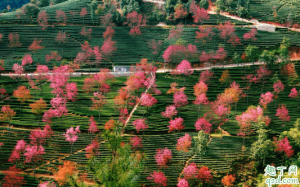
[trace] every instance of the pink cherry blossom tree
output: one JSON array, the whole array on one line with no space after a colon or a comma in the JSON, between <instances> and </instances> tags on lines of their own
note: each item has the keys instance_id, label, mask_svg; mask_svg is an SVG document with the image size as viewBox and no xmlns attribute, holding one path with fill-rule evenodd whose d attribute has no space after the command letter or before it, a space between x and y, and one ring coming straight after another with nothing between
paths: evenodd
<instances>
[{"instance_id":1,"label":"pink cherry blossom tree","mask_svg":"<svg viewBox=\"0 0 300 187\"><path fill-rule=\"evenodd\" d=\"M178 182L177 187L190 187L188 181L185 179L180 179Z\"/></svg>"},{"instance_id":2,"label":"pink cherry blossom tree","mask_svg":"<svg viewBox=\"0 0 300 187\"><path fill-rule=\"evenodd\" d=\"M141 106L145 106L146 108L147 116L148 114L148 108L152 106L157 103L157 99L156 99L151 95L146 93L142 93L140 101L141 105Z\"/></svg>"},{"instance_id":3,"label":"pink cherry blossom tree","mask_svg":"<svg viewBox=\"0 0 300 187\"><path fill-rule=\"evenodd\" d=\"M199 169L195 163L190 163L188 166L183 169L183 171L184 179L189 180L189 179L193 179L197 178L197 175L199 171Z\"/></svg>"},{"instance_id":4,"label":"pink cherry blossom tree","mask_svg":"<svg viewBox=\"0 0 300 187\"><path fill-rule=\"evenodd\" d=\"M98 110L99 114L99 125L100 123L100 112L102 108L106 103L107 105L107 101L104 95L100 92L101 93L97 92L94 92L94 97L96 98L92 98L92 108L91 106L90 110Z\"/></svg>"},{"instance_id":5,"label":"pink cherry blossom tree","mask_svg":"<svg viewBox=\"0 0 300 187\"><path fill-rule=\"evenodd\" d=\"M81 32L80 31L81 36L87 37L90 41L92 36L92 34L91 36L92 32L92 29L91 28L87 29L85 28L87 27L82 27Z\"/></svg>"},{"instance_id":6,"label":"pink cherry blossom tree","mask_svg":"<svg viewBox=\"0 0 300 187\"><path fill-rule=\"evenodd\" d=\"M33 60L32 61L32 56L29 54L25 54L23 57L22 62L22 66L24 66L28 64L32 64Z\"/></svg>"},{"instance_id":7,"label":"pink cherry blossom tree","mask_svg":"<svg viewBox=\"0 0 300 187\"><path fill-rule=\"evenodd\" d=\"M273 84L274 92L275 94L276 92L277 96L276 94L274 98L275 100L275 108L276 106L276 102L277 104L276 100L277 102L278 96L278 94L284 90L284 84L279 80Z\"/></svg>"},{"instance_id":8,"label":"pink cherry blossom tree","mask_svg":"<svg viewBox=\"0 0 300 187\"><path fill-rule=\"evenodd\" d=\"M146 118L142 119L137 119L134 121L133 122L133 126L137 129L135 130L139 133L140 130L144 131L143 132L143 138L144 136L144 132L147 128L148 130L148 126L145 121L146 121Z\"/></svg>"},{"instance_id":9,"label":"pink cherry blossom tree","mask_svg":"<svg viewBox=\"0 0 300 187\"><path fill-rule=\"evenodd\" d=\"M249 32L244 34L243 36L244 40L250 40L255 41L258 39L254 36L257 34L257 29L253 28L252 28L250 32L249 30Z\"/></svg>"},{"instance_id":10,"label":"pink cherry blossom tree","mask_svg":"<svg viewBox=\"0 0 300 187\"><path fill-rule=\"evenodd\" d=\"M19 140L16 145L8 161L10 162L14 162L16 160L20 160L20 156L25 152L26 144L27 143L23 140Z\"/></svg>"},{"instance_id":11,"label":"pink cherry blossom tree","mask_svg":"<svg viewBox=\"0 0 300 187\"><path fill-rule=\"evenodd\" d=\"M97 139L94 139L91 144L88 145L85 149L85 150L87 154L85 154L86 158L89 159L93 158L95 155L99 155L101 153L99 152L98 151L98 150L100 146L100 144Z\"/></svg>"},{"instance_id":12,"label":"pink cherry blossom tree","mask_svg":"<svg viewBox=\"0 0 300 187\"><path fill-rule=\"evenodd\" d=\"M58 43L57 47L57 51L58 51L58 47L60 43L64 44L62 43L67 43L68 39L66 33L62 31L59 31L57 34L55 41L59 42ZM62 47L62 57L63 55L63 45Z\"/></svg>"},{"instance_id":13,"label":"pink cherry blossom tree","mask_svg":"<svg viewBox=\"0 0 300 187\"><path fill-rule=\"evenodd\" d=\"M147 176L147 180L149 180L153 182L158 185L165 186L167 186L167 179L164 174L165 173L159 172L154 171L153 174L151 174L148 178Z\"/></svg>"},{"instance_id":14,"label":"pink cherry blossom tree","mask_svg":"<svg viewBox=\"0 0 300 187\"><path fill-rule=\"evenodd\" d=\"M56 16L57 22L61 22L65 24L67 20L67 17L64 11L60 10L56 10Z\"/></svg>"},{"instance_id":15,"label":"pink cherry blossom tree","mask_svg":"<svg viewBox=\"0 0 300 187\"><path fill-rule=\"evenodd\" d=\"M141 138L137 136L132 136L134 137L131 137L129 141L130 141L130 145L131 144L133 148L141 148L142 146L142 139Z\"/></svg>"},{"instance_id":16,"label":"pink cherry blossom tree","mask_svg":"<svg viewBox=\"0 0 300 187\"><path fill-rule=\"evenodd\" d=\"M275 145L276 147L275 152L279 152L280 153L284 152L287 157L290 158L294 155L294 151L292 146L291 146L289 141L287 137L284 138L280 140L276 141L275 140Z\"/></svg>"},{"instance_id":17,"label":"pink cherry blossom tree","mask_svg":"<svg viewBox=\"0 0 300 187\"><path fill-rule=\"evenodd\" d=\"M86 7L82 8L80 13L80 17L82 17L83 21L83 26L84 24L84 18L88 13L86 8L84 8Z\"/></svg>"},{"instance_id":18,"label":"pink cherry blossom tree","mask_svg":"<svg viewBox=\"0 0 300 187\"><path fill-rule=\"evenodd\" d=\"M128 13L127 12L126 21L125 23L132 28L131 29L129 33L131 35L135 37L135 36L140 35L141 35L140 27L143 23L144 26L146 23L146 19L144 18L143 20L143 16L142 14L138 14L134 9L132 12Z\"/></svg>"},{"instance_id":19,"label":"pink cherry blossom tree","mask_svg":"<svg viewBox=\"0 0 300 187\"><path fill-rule=\"evenodd\" d=\"M283 126L284 127L286 122L291 120L289 119L291 118L288 114L289 111L287 110L285 105L282 104L281 106L280 104L277 110L277 114L276 112L275 116L278 116L280 120L284 123Z\"/></svg>"},{"instance_id":20,"label":"pink cherry blossom tree","mask_svg":"<svg viewBox=\"0 0 300 187\"><path fill-rule=\"evenodd\" d=\"M299 108L299 94L296 88L292 88L290 94L287 96L293 98L293 99L297 99L297 111Z\"/></svg>"},{"instance_id":21,"label":"pink cherry blossom tree","mask_svg":"<svg viewBox=\"0 0 300 187\"><path fill-rule=\"evenodd\" d=\"M273 101L273 97L274 95L270 92L268 92L264 94L263 93L260 95L261 99L260 97L259 103L262 107L263 106L264 109L267 109L267 105L271 102Z\"/></svg>"},{"instance_id":22,"label":"pink cherry blossom tree","mask_svg":"<svg viewBox=\"0 0 300 187\"><path fill-rule=\"evenodd\" d=\"M196 130L199 131L203 130L205 133L210 133L212 130L212 124L207 121L203 116L202 118L200 118L196 121L195 126Z\"/></svg>"},{"instance_id":23,"label":"pink cherry blossom tree","mask_svg":"<svg viewBox=\"0 0 300 187\"><path fill-rule=\"evenodd\" d=\"M98 127L97 126L96 121L94 121L94 117L92 115L89 120L90 124L89 127L88 132L94 134L99 131Z\"/></svg>"},{"instance_id":24,"label":"pink cherry blossom tree","mask_svg":"<svg viewBox=\"0 0 300 187\"><path fill-rule=\"evenodd\" d=\"M193 17L195 23L201 22L201 25L204 20L208 20L209 18L208 12L203 8L200 8L200 7L196 5L195 1L192 1L190 5L190 13L192 13Z\"/></svg>"},{"instance_id":25,"label":"pink cherry blossom tree","mask_svg":"<svg viewBox=\"0 0 300 187\"><path fill-rule=\"evenodd\" d=\"M185 91L176 91L173 96L173 102L176 108L177 106L179 109L179 117L180 115L180 107L182 107L188 104L188 99L185 93L183 92Z\"/></svg>"},{"instance_id":26,"label":"pink cherry blossom tree","mask_svg":"<svg viewBox=\"0 0 300 187\"><path fill-rule=\"evenodd\" d=\"M74 131L74 127L72 127L68 129L67 129L66 133L62 134L66 137L66 140L64 141L69 141L71 144L71 152L73 155L73 146L74 142L76 142L78 138L77 133L78 133L82 132L79 130L80 126L77 126Z\"/></svg>"},{"instance_id":27,"label":"pink cherry blossom tree","mask_svg":"<svg viewBox=\"0 0 300 187\"><path fill-rule=\"evenodd\" d=\"M173 116L177 115L177 111L175 106L173 105L168 106L166 107L166 111L162 112L161 113L161 114L163 117L172 119Z\"/></svg>"},{"instance_id":28,"label":"pink cherry blossom tree","mask_svg":"<svg viewBox=\"0 0 300 187\"><path fill-rule=\"evenodd\" d=\"M191 75L193 73L193 69L191 65L191 63L186 60L184 60L180 62L176 69L176 70L178 74L182 74L185 75L184 77L184 85L185 87L185 80L186 78L185 76L187 76Z\"/></svg>"},{"instance_id":29,"label":"pink cherry blossom tree","mask_svg":"<svg viewBox=\"0 0 300 187\"><path fill-rule=\"evenodd\" d=\"M48 18L49 18L46 12L46 10L43 10L39 12L37 21L42 28L42 30L45 30L48 26Z\"/></svg>"},{"instance_id":30,"label":"pink cherry blossom tree","mask_svg":"<svg viewBox=\"0 0 300 187\"><path fill-rule=\"evenodd\" d=\"M166 148L162 149L157 149L156 151L156 155L154 157L156 160L157 165L160 167L168 167L167 164L168 163L171 158L172 160L172 153L170 149Z\"/></svg>"},{"instance_id":31,"label":"pink cherry blossom tree","mask_svg":"<svg viewBox=\"0 0 300 187\"><path fill-rule=\"evenodd\" d=\"M183 153L182 161L184 160L185 154L185 153L189 151L189 147L190 148L192 143L192 139L190 135L186 133L185 134L184 136L179 138L178 140L177 138L176 150L184 152Z\"/></svg>"},{"instance_id":32,"label":"pink cherry blossom tree","mask_svg":"<svg viewBox=\"0 0 300 187\"><path fill-rule=\"evenodd\" d=\"M43 146L41 145L37 146L39 145L27 145L25 149L26 153L25 151L24 155L26 158L25 162L29 163L33 160L34 161L38 161L42 159L41 156L41 155L45 154L45 150Z\"/></svg>"},{"instance_id":33,"label":"pink cherry blossom tree","mask_svg":"<svg viewBox=\"0 0 300 187\"><path fill-rule=\"evenodd\" d=\"M168 133L169 132L175 131L174 132L177 130L177 132L183 129L184 129L183 121L184 121L183 119L179 117L180 118L175 118L174 120L170 120L169 123L171 125L167 126L169 129Z\"/></svg>"}]
</instances>

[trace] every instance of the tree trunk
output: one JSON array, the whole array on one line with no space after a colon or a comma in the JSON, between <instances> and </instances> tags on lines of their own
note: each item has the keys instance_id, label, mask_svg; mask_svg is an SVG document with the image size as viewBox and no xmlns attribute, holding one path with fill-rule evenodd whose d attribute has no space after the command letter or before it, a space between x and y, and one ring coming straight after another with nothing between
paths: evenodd
<instances>
[{"instance_id":1,"label":"tree trunk","mask_svg":"<svg viewBox=\"0 0 300 187\"><path fill-rule=\"evenodd\" d=\"M99 110L99 126L100 124L100 108Z\"/></svg>"}]
</instances>

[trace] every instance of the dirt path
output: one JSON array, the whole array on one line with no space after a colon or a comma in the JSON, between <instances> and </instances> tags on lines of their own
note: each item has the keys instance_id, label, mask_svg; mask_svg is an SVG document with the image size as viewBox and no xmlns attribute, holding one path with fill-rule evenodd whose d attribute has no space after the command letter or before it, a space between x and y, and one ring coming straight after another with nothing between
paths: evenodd
<instances>
[{"instance_id":1,"label":"dirt path","mask_svg":"<svg viewBox=\"0 0 300 187\"><path fill-rule=\"evenodd\" d=\"M127 125L131 118L133 113L134 113L140 103L140 99L139 101L134 107L131 111L123 127L121 132L121 136L123 136L126 125ZM147 88L144 92L146 94L151 87L152 85L151 86ZM153 79L153 75L151 73L151 75Z\"/></svg>"},{"instance_id":2,"label":"dirt path","mask_svg":"<svg viewBox=\"0 0 300 187\"><path fill-rule=\"evenodd\" d=\"M190 160L196 156L196 153L190 157L186 162L186 163L183 168L180 174L179 173L178 181L180 179L183 173L184 168L186 168L187 167ZM209 144L212 139L212 137L210 137L209 142L208 140L207 145Z\"/></svg>"}]
</instances>

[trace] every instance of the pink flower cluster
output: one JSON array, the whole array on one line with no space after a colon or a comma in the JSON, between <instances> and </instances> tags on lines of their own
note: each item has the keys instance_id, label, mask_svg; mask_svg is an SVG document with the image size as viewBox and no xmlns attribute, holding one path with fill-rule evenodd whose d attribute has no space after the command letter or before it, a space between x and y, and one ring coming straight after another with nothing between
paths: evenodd
<instances>
[{"instance_id":1,"label":"pink flower cluster","mask_svg":"<svg viewBox=\"0 0 300 187\"><path fill-rule=\"evenodd\" d=\"M293 98L297 98L298 96L298 92L296 88L292 88L290 94L287 96Z\"/></svg>"},{"instance_id":2,"label":"pink flower cluster","mask_svg":"<svg viewBox=\"0 0 300 187\"><path fill-rule=\"evenodd\" d=\"M184 179L180 179L178 182L177 187L190 187L188 181Z\"/></svg>"},{"instance_id":3,"label":"pink flower cluster","mask_svg":"<svg viewBox=\"0 0 300 187\"><path fill-rule=\"evenodd\" d=\"M294 151L292 147L289 142L288 138L286 136L284 139L277 141L277 149L274 151L279 152L284 152L286 153L286 157L287 155L290 159L292 156L293 154L294 156Z\"/></svg>"},{"instance_id":4,"label":"pink flower cluster","mask_svg":"<svg viewBox=\"0 0 300 187\"><path fill-rule=\"evenodd\" d=\"M143 131L148 128L148 124L147 126L145 122L146 119L138 119L133 122L133 127L134 125L136 129L139 134L140 129L141 130L143 130Z\"/></svg>"},{"instance_id":5,"label":"pink flower cluster","mask_svg":"<svg viewBox=\"0 0 300 187\"><path fill-rule=\"evenodd\" d=\"M157 103L157 99L155 99L152 95L148 94L142 93L140 101L142 106L150 107Z\"/></svg>"},{"instance_id":6,"label":"pink flower cluster","mask_svg":"<svg viewBox=\"0 0 300 187\"><path fill-rule=\"evenodd\" d=\"M208 97L207 99L206 94L202 94L198 95L195 101L192 102L197 105L201 105L201 104L205 105L209 104Z\"/></svg>"},{"instance_id":7,"label":"pink flower cluster","mask_svg":"<svg viewBox=\"0 0 300 187\"><path fill-rule=\"evenodd\" d=\"M183 45L169 45L167 49L164 51L163 58L166 62L170 62L174 59L180 59L178 60L186 59L191 56L197 53L197 47L191 44L187 44L189 45L187 47Z\"/></svg>"},{"instance_id":8,"label":"pink flower cluster","mask_svg":"<svg viewBox=\"0 0 300 187\"><path fill-rule=\"evenodd\" d=\"M23 140L19 140L16 145L8 161L11 162L15 162L13 161L18 160L20 159L20 155L25 152L26 144L27 143Z\"/></svg>"},{"instance_id":9,"label":"pink flower cluster","mask_svg":"<svg viewBox=\"0 0 300 187\"><path fill-rule=\"evenodd\" d=\"M142 142L141 144L142 140L140 137L136 136L132 137L130 139L130 144L131 144L133 148L138 148L142 147Z\"/></svg>"},{"instance_id":10,"label":"pink flower cluster","mask_svg":"<svg viewBox=\"0 0 300 187\"><path fill-rule=\"evenodd\" d=\"M166 111L162 112L161 113L162 116L166 118L173 118L171 117L177 115L177 111L175 106L173 105L171 105L166 107Z\"/></svg>"},{"instance_id":11,"label":"pink flower cluster","mask_svg":"<svg viewBox=\"0 0 300 187\"><path fill-rule=\"evenodd\" d=\"M274 82L273 89L274 87L274 92L278 94L284 90L284 86L280 80L278 81L275 83Z\"/></svg>"},{"instance_id":12,"label":"pink flower cluster","mask_svg":"<svg viewBox=\"0 0 300 187\"><path fill-rule=\"evenodd\" d=\"M270 92L268 92L264 94L261 94L259 102L260 105L264 107L262 108L265 108L266 109L268 104L273 101L273 97L274 95Z\"/></svg>"},{"instance_id":13,"label":"pink flower cluster","mask_svg":"<svg viewBox=\"0 0 300 187\"><path fill-rule=\"evenodd\" d=\"M57 51L50 51L50 55L48 54L45 55L45 60L47 63L51 61L57 61L58 62L62 60L62 58L58 53Z\"/></svg>"},{"instance_id":14,"label":"pink flower cluster","mask_svg":"<svg viewBox=\"0 0 300 187\"><path fill-rule=\"evenodd\" d=\"M170 120L169 123L170 125L166 127L169 127L169 132L175 131L176 130L178 131L184 129L183 121L184 121L183 119L179 117L180 118L175 118L174 120Z\"/></svg>"},{"instance_id":15,"label":"pink flower cluster","mask_svg":"<svg viewBox=\"0 0 300 187\"><path fill-rule=\"evenodd\" d=\"M200 118L196 121L195 126L196 130L199 131L203 130L205 133L210 133L212 130L212 124L207 121L203 116L202 118Z\"/></svg>"},{"instance_id":16,"label":"pink flower cluster","mask_svg":"<svg viewBox=\"0 0 300 187\"><path fill-rule=\"evenodd\" d=\"M68 129L67 129L66 133L62 134L66 137L66 141L69 141L72 145L78 138L77 133L78 133L82 132L79 130L80 126L77 126L74 131L74 127L72 127Z\"/></svg>"},{"instance_id":17,"label":"pink flower cluster","mask_svg":"<svg viewBox=\"0 0 300 187\"><path fill-rule=\"evenodd\" d=\"M267 69L265 65L262 65L262 67L261 65L257 71L256 75L250 74L246 76L246 79L248 79L250 83L255 82L253 83L258 83L264 78L272 73L271 71Z\"/></svg>"},{"instance_id":18,"label":"pink flower cluster","mask_svg":"<svg viewBox=\"0 0 300 187\"><path fill-rule=\"evenodd\" d=\"M191 147L192 139L190 135L186 133L185 132L185 136L181 137L178 139L177 140L176 149L179 151L188 152L188 148L190 148Z\"/></svg>"},{"instance_id":19,"label":"pink flower cluster","mask_svg":"<svg viewBox=\"0 0 300 187\"><path fill-rule=\"evenodd\" d=\"M172 159L172 154L170 149L165 148L163 149L157 149L156 151L156 155L154 156L156 160L157 164L158 165L162 167L167 167L167 164L170 159Z\"/></svg>"},{"instance_id":20,"label":"pink flower cluster","mask_svg":"<svg viewBox=\"0 0 300 187\"><path fill-rule=\"evenodd\" d=\"M51 137L53 133L53 132L49 124L47 124L42 131L40 128L39 128L31 131L31 135L30 133L29 138L31 140L31 144L34 145L40 145L44 143L45 139Z\"/></svg>"},{"instance_id":21,"label":"pink flower cluster","mask_svg":"<svg viewBox=\"0 0 300 187\"><path fill-rule=\"evenodd\" d=\"M200 74L199 82L200 81L202 81L207 84L207 83L212 76L213 78L214 72L210 72L210 70L205 70L207 71L202 71Z\"/></svg>"},{"instance_id":22,"label":"pink flower cluster","mask_svg":"<svg viewBox=\"0 0 300 187\"><path fill-rule=\"evenodd\" d=\"M33 61L32 58L31 54L25 54L22 60L22 66L24 66L28 64L32 64Z\"/></svg>"},{"instance_id":23,"label":"pink flower cluster","mask_svg":"<svg viewBox=\"0 0 300 187\"><path fill-rule=\"evenodd\" d=\"M289 121L291 117L288 115L288 109L287 111L285 104L284 106L283 104L279 106L277 110L277 112L275 116L278 116L279 117L281 121Z\"/></svg>"},{"instance_id":24,"label":"pink flower cluster","mask_svg":"<svg viewBox=\"0 0 300 187\"><path fill-rule=\"evenodd\" d=\"M95 134L98 130L99 131L98 127L97 126L96 121L95 121L93 116L91 116L89 120L90 124L89 129L88 128L89 133Z\"/></svg>"},{"instance_id":25,"label":"pink flower cluster","mask_svg":"<svg viewBox=\"0 0 300 187\"><path fill-rule=\"evenodd\" d=\"M93 140L91 144L88 145L85 149L85 150L87 154L85 154L86 158L89 159L93 156L97 154L101 154L97 151L99 149L100 145L98 141L97 140L96 138L95 140Z\"/></svg>"},{"instance_id":26,"label":"pink flower cluster","mask_svg":"<svg viewBox=\"0 0 300 187\"><path fill-rule=\"evenodd\" d=\"M189 179L193 179L197 178L197 175L199 171L199 169L195 163L190 163L188 166L183 169L183 173L184 177L187 181Z\"/></svg>"},{"instance_id":27,"label":"pink flower cluster","mask_svg":"<svg viewBox=\"0 0 300 187\"><path fill-rule=\"evenodd\" d=\"M180 107L184 106L188 104L188 99L186 95L183 91L178 91L174 93L173 98L173 102L175 106L176 107Z\"/></svg>"},{"instance_id":28,"label":"pink flower cluster","mask_svg":"<svg viewBox=\"0 0 300 187\"><path fill-rule=\"evenodd\" d=\"M53 182L46 181L46 182L39 184L39 186L37 187L56 187L56 184Z\"/></svg>"},{"instance_id":29,"label":"pink flower cluster","mask_svg":"<svg viewBox=\"0 0 300 187\"><path fill-rule=\"evenodd\" d=\"M43 120L44 122L48 122L51 123L51 119L54 117L60 117L64 115L67 115L68 109L67 111L66 104L66 99L62 97L58 97L60 96L58 95L50 101L50 105L51 104L53 108L50 109L44 113Z\"/></svg>"},{"instance_id":30,"label":"pink flower cluster","mask_svg":"<svg viewBox=\"0 0 300 187\"><path fill-rule=\"evenodd\" d=\"M45 154L45 150L43 146L41 145L37 146L39 145L27 145L25 150L28 152L24 153L24 156L26 156L26 160L25 161L29 163L30 162L34 159L34 161L41 160L41 155L44 154Z\"/></svg>"},{"instance_id":31,"label":"pink flower cluster","mask_svg":"<svg viewBox=\"0 0 300 187\"><path fill-rule=\"evenodd\" d=\"M181 61L178 65L176 69L176 73L179 74L184 74L186 76L191 75L193 73L193 69L192 68L191 63L186 60L182 60L184 61Z\"/></svg>"},{"instance_id":32,"label":"pink flower cluster","mask_svg":"<svg viewBox=\"0 0 300 187\"><path fill-rule=\"evenodd\" d=\"M151 180L152 181L156 184L164 186L167 186L167 179L164 174L165 173L159 172L154 171L153 174L151 174L148 178L147 176L147 180Z\"/></svg>"},{"instance_id":33,"label":"pink flower cluster","mask_svg":"<svg viewBox=\"0 0 300 187\"><path fill-rule=\"evenodd\" d=\"M245 40L251 39L251 40L255 41L257 38L255 36L257 33L257 29L252 28L250 32L244 34L243 37Z\"/></svg>"}]
</instances>

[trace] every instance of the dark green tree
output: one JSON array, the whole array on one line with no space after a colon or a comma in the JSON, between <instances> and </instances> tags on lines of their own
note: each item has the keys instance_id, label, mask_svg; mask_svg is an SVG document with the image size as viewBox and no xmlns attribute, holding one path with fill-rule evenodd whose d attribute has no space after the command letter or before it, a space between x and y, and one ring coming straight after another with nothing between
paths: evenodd
<instances>
[{"instance_id":1,"label":"dark green tree","mask_svg":"<svg viewBox=\"0 0 300 187\"><path fill-rule=\"evenodd\" d=\"M261 54L259 58L261 60L259 61L266 62L268 64L272 64L270 65L274 64L278 57L277 56L276 54L275 56L275 51L272 51L264 50L262 54Z\"/></svg>"},{"instance_id":2,"label":"dark green tree","mask_svg":"<svg viewBox=\"0 0 300 187\"><path fill-rule=\"evenodd\" d=\"M100 160L97 159L97 156L93 157L89 160L89 168L92 173L99 183L105 186L116 187L128 186L129 187L137 186L138 180L143 167L143 163L142 162L144 158L143 154L138 151L134 152L131 149L129 144L122 142L122 137L121 135L122 127L118 125L122 123L115 123L112 130L106 130L101 134L106 143L105 144L108 149L111 153L111 155Z\"/></svg>"},{"instance_id":3,"label":"dark green tree","mask_svg":"<svg viewBox=\"0 0 300 187\"><path fill-rule=\"evenodd\" d=\"M199 131L197 136L193 136L193 138L195 142L194 151L195 149L195 154L199 154L200 156L200 164L201 162L201 158L204 154L205 155L207 148L207 144L209 140L209 135L202 130L200 131Z\"/></svg>"},{"instance_id":4,"label":"dark green tree","mask_svg":"<svg viewBox=\"0 0 300 187\"><path fill-rule=\"evenodd\" d=\"M245 54L246 52L246 56L254 65L254 62L258 59L259 55L259 48L255 46L249 45L246 47Z\"/></svg>"},{"instance_id":5,"label":"dark green tree","mask_svg":"<svg viewBox=\"0 0 300 187\"><path fill-rule=\"evenodd\" d=\"M199 4L199 6L205 9L208 9L209 5L208 1L206 0L201 0Z\"/></svg>"},{"instance_id":6,"label":"dark green tree","mask_svg":"<svg viewBox=\"0 0 300 187\"><path fill-rule=\"evenodd\" d=\"M266 130L262 128L257 131L258 136L258 140L251 145L250 152L251 155L250 158L255 159L262 162L264 167L265 165L265 160L271 150L271 144L272 144L271 140L268 140L267 135L267 130Z\"/></svg>"}]
</instances>

